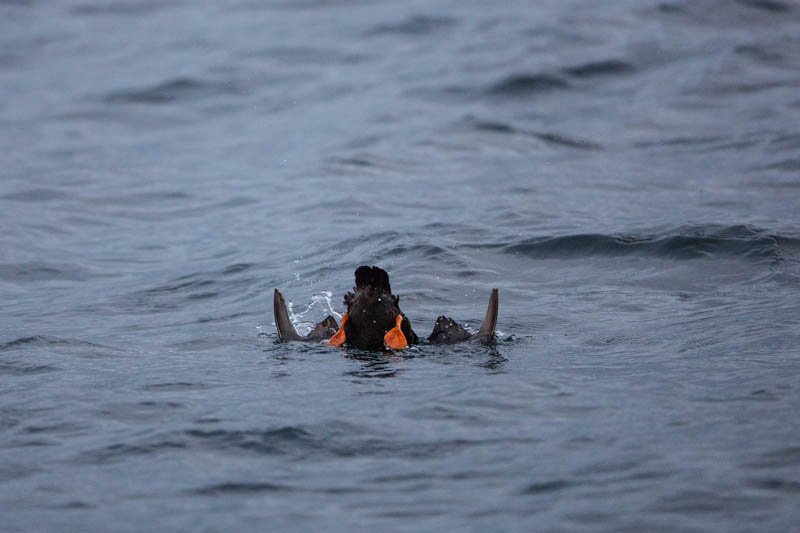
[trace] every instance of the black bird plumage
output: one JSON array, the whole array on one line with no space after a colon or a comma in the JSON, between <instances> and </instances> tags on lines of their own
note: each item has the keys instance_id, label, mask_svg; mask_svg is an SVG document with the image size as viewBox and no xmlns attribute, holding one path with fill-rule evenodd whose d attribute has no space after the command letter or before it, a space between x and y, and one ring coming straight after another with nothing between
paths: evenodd
<instances>
[{"instance_id":1,"label":"black bird plumage","mask_svg":"<svg viewBox=\"0 0 800 533\"><path fill-rule=\"evenodd\" d=\"M399 308L400 297L392 293L388 273L379 267L365 265L357 268L355 272L355 287L343 297L348 319L344 323L345 343L350 346L363 349L380 350L385 348L384 335L396 325L396 318L399 314L402 318L400 328L409 345L421 342L413 330L409 319ZM433 344L450 344L467 341L475 340L488 344L494 337L498 308L498 289L492 289L491 295L486 315L478 332L471 334L449 317L443 316L438 317L433 331L427 340ZM275 288L274 299L275 322L279 340L319 341L329 339L337 332L338 326L334 318L330 316L321 322L306 336L300 336L290 321L283 297L279 291Z\"/></svg>"},{"instance_id":2,"label":"black bird plumage","mask_svg":"<svg viewBox=\"0 0 800 533\"><path fill-rule=\"evenodd\" d=\"M344 296L344 304L347 310L348 319L344 326L347 343L352 346L365 349L382 349L384 345L384 335L395 326L396 315L402 315L401 330L409 344L418 344L418 338L411 327L410 321L399 308L399 296L392 295L388 274L379 267L360 266L355 272L356 287Z\"/></svg>"}]
</instances>

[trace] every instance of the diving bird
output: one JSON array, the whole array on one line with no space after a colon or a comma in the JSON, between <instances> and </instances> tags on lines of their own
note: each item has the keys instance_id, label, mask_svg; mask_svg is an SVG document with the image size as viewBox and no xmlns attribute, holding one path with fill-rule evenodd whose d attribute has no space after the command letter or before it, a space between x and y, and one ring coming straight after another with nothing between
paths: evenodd
<instances>
[{"instance_id":1,"label":"diving bird","mask_svg":"<svg viewBox=\"0 0 800 533\"><path fill-rule=\"evenodd\" d=\"M355 272L355 288L344 296L345 312L339 325L331 315L316 325L309 334L302 336L298 334L289 317L284 298L279 290L275 289L273 302L275 323L279 339L283 341L310 341L323 342L332 346L346 345L367 350L402 349L421 342L411 327L410 319L399 309L400 298L392 293L388 273L377 266L359 266ZM433 331L426 341L432 344L451 344L468 341L477 341L488 345L493 340L498 312L498 291L495 287L491 292L486 315L477 333L472 334L448 316L438 316Z\"/></svg>"}]
</instances>

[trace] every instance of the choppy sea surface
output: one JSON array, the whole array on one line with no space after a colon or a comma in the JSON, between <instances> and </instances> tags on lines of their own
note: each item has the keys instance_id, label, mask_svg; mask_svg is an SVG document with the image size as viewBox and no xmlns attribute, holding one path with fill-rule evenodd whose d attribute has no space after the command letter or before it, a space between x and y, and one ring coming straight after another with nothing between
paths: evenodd
<instances>
[{"instance_id":1,"label":"choppy sea surface","mask_svg":"<svg viewBox=\"0 0 800 533\"><path fill-rule=\"evenodd\" d=\"M336 1L332 0L194 1L2 0L0 12L0 531L424 530L429 531L788 531L800 523L800 4L787 0ZM393 356L277 342L272 315L272 290L281 288L300 330L336 311L358 265L385 267L418 334L427 336L440 313L475 326L482 318L492 286L500 289L499 335L494 346L418 347Z\"/></svg>"}]
</instances>

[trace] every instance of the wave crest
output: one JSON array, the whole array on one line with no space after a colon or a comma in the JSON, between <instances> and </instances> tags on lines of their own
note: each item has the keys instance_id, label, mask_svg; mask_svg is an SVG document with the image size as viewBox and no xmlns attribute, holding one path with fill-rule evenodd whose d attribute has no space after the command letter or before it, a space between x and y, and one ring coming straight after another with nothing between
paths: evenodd
<instances>
[{"instance_id":1,"label":"wave crest","mask_svg":"<svg viewBox=\"0 0 800 533\"><path fill-rule=\"evenodd\" d=\"M745 225L729 226L697 226L683 227L662 233L605 235L601 234L582 234L536 237L506 245L503 249L506 253L517 254L539 259L596 256L611 256L640 255L684 259L716 257L746 257L750 258L780 260L790 253L788 249L800 246L800 239L777 235Z\"/></svg>"}]
</instances>

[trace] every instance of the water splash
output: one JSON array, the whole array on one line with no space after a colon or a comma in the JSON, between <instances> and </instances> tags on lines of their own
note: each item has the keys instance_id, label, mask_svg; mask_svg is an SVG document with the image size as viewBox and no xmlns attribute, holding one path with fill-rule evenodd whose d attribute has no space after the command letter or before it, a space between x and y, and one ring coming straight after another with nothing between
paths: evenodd
<instances>
[{"instance_id":1,"label":"water splash","mask_svg":"<svg viewBox=\"0 0 800 533\"><path fill-rule=\"evenodd\" d=\"M313 329L317 321L321 320L328 315L333 315L340 323L342 315L333 308L332 303L333 292L329 291L322 291L312 295L311 301L303 311L295 313L293 309L293 302L289 301L286 303L289 316L297 331L301 335L306 335ZM304 318L311 313L308 319Z\"/></svg>"}]
</instances>

